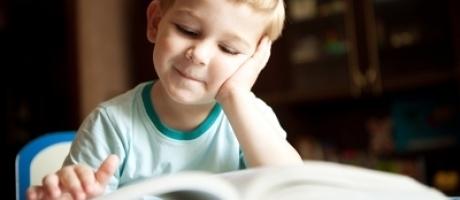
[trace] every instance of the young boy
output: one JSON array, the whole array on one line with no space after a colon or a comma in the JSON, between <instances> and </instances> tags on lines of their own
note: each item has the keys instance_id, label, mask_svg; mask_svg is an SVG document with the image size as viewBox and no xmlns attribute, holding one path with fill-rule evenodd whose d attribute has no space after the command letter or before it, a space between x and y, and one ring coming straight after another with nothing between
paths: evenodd
<instances>
[{"instance_id":1,"label":"young boy","mask_svg":"<svg viewBox=\"0 0 460 200\"><path fill-rule=\"evenodd\" d=\"M64 167L55 173L44 177L42 186L31 187L28 192L28 199L84 199L101 195L123 186L146 178L188 170L202 170L220 173L249 167L301 163L301 157L285 139L286 135L272 110L264 102L253 95L251 88L269 59L271 42L279 37L284 22L284 9L282 0L153 0L147 10L147 39L154 44L153 60L158 80L141 84L124 94L102 104L89 115L80 128Z\"/></svg>"}]
</instances>

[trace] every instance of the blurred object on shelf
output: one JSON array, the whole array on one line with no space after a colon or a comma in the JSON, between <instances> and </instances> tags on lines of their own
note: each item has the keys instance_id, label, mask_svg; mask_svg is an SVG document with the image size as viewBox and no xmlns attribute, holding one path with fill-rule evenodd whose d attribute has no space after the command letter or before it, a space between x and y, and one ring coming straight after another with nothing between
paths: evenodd
<instances>
[{"instance_id":1,"label":"blurred object on shelf","mask_svg":"<svg viewBox=\"0 0 460 200\"><path fill-rule=\"evenodd\" d=\"M420 156L418 157L413 158L387 159L379 159L374 167L375 169L390 172L407 175L421 182L425 182L426 184L426 178L425 173L426 175L425 166L425 160Z\"/></svg>"},{"instance_id":2,"label":"blurred object on shelf","mask_svg":"<svg viewBox=\"0 0 460 200\"><path fill-rule=\"evenodd\" d=\"M344 149L338 149L336 146L322 142L311 136L308 136L297 139L295 146L301 156L305 160L322 160L359 166L377 170L407 175L423 183L427 183L426 173L426 161L423 156L408 156L392 157L382 156L362 150L350 148ZM381 121L387 121L390 119L384 119Z\"/></svg>"},{"instance_id":3,"label":"blurred object on shelf","mask_svg":"<svg viewBox=\"0 0 460 200\"><path fill-rule=\"evenodd\" d=\"M324 151L323 153L323 148L320 143L319 143L312 137L304 137L296 141L297 142L296 146L297 148L299 153L303 159L310 160L324 160L325 158Z\"/></svg>"},{"instance_id":4,"label":"blurred object on shelf","mask_svg":"<svg viewBox=\"0 0 460 200\"><path fill-rule=\"evenodd\" d=\"M326 3L319 4L318 8L318 12L319 16L324 17L330 16L333 15L343 14L345 11L346 6L344 1L342 0L333 0L335 1L330 1Z\"/></svg>"},{"instance_id":5,"label":"blurred object on shelf","mask_svg":"<svg viewBox=\"0 0 460 200\"><path fill-rule=\"evenodd\" d=\"M295 64L307 63L317 59L320 55L319 44L318 38L312 35L309 35L299 40L297 44L294 47L291 56L291 62Z\"/></svg>"},{"instance_id":6,"label":"blurred object on shelf","mask_svg":"<svg viewBox=\"0 0 460 200\"><path fill-rule=\"evenodd\" d=\"M433 182L434 186L444 192L448 193L459 189L459 172L454 170L440 170L435 173Z\"/></svg>"},{"instance_id":7,"label":"blurred object on shelf","mask_svg":"<svg viewBox=\"0 0 460 200\"><path fill-rule=\"evenodd\" d=\"M397 157L391 158L381 157L377 155L369 153L365 151L353 149L347 149L338 152L338 162L343 163L359 166L366 167L372 169L406 175L411 177L421 182L427 183L426 179L425 160L423 156L407 157Z\"/></svg>"},{"instance_id":8,"label":"blurred object on shelf","mask_svg":"<svg viewBox=\"0 0 460 200\"><path fill-rule=\"evenodd\" d=\"M316 0L290 0L289 3L290 6L288 8L289 15L293 21L300 21L310 19L316 17L317 13L317 4Z\"/></svg>"},{"instance_id":9,"label":"blurred object on shelf","mask_svg":"<svg viewBox=\"0 0 460 200\"><path fill-rule=\"evenodd\" d=\"M328 30L324 31L324 45L323 50L324 48L324 54L337 56L338 55L344 55L347 51L346 43L344 38L340 38L339 34L336 30L330 29L332 30Z\"/></svg>"},{"instance_id":10,"label":"blurred object on shelf","mask_svg":"<svg viewBox=\"0 0 460 200\"><path fill-rule=\"evenodd\" d=\"M374 168L377 161L377 157L368 153L367 152L356 149L345 149L337 153L339 153L339 162L358 166L361 166L369 168Z\"/></svg>"},{"instance_id":11,"label":"blurred object on shelf","mask_svg":"<svg viewBox=\"0 0 460 200\"><path fill-rule=\"evenodd\" d=\"M307 0L289 0L288 13L289 17L295 22L303 21L313 19L319 17L327 17L335 15L339 15L344 13L346 8L345 2L342 0L327 1Z\"/></svg>"},{"instance_id":12,"label":"blurred object on shelf","mask_svg":"<svg viewBox=\"0 0 460 200\"><path fill-rule=\"evenodd\" d=\"M295 65L306 64L314 62L319 62L324 59L326 60L331 57L343 56L347 53L347 49L345 40L340 35L337 30L331 29L326 29L321 32L322 38L318 38L317 36L313 35L307 35L301 38L295 43L292 51L290 55L291 62Z\"/></svg>"},{"instance_id":13,"label":"blurred object on shelf","mask_svg":"<svg viewBox=\"0 0 460 200\"><path fill-rule=\"evenodd\" d=\"M395 147L393 135L392 131L393 127L392 122L390 117L378 118L373 117L369 119L366 123L366 128L369 134L369 148L371 152L378 155L385 154L389 154L393 152Z\"/></svg>"},{"instance_id":14,"label":"blurred object on shelf","mask_svg":"<svg viewBox=\"0 0 460 200\"><path fill-rule=\"evenodd\" d=\"M412 46L420 41L420 31L416 28L405 27L403 30L396 30L390 33L390 44L392 48L399 48L408 46Z\"/></svg>"},{"instance_id":15,"label":"blurred object on shelf","mask_svg":"<svg viewBox=\"0 0 460 200\"><path fill-rule=\"evenodd\" d=\"M410 151L421 151L447 147L457 145L460 134L460 110L457 99L444 101L438 100L429 100L421 98L418 100L414 100L398 101L393 104L392 112L392 116L394 124L394 134L396 145L396 150L401 152Z\"/></svg>"}]
</instances>

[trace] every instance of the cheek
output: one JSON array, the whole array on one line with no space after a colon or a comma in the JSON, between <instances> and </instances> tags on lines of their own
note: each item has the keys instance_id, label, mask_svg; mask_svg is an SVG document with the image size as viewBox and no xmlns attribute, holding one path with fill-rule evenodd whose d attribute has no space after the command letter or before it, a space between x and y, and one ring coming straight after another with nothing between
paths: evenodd
<instances>
[{"instance_id":1,"label":"cheek","mask_svg":"<svg viewBox=\"0 0 460 200\"><path fill-rule=\"evenodd\" d=\"M155 45L153 55L154 64L156 68L160 66L166 65L168 60L180 54L180 49L182 49L183 48L179 45L182 43L179 39L175 39L172 37L161 37L165 39L158 41Z\"/></svg>"},{"instance_id":2,"label":"cheek","mask_svg":"<svg viewBox=\"0 0 460 200\"><path fill-rule=\"evenodd\" d=\"M162 77L162 75L165 71L166 69L166 65L164 53L160 47L161 47L159 44L157 47L156 45L153 51L153 63L156 74L160 77Z\"/></svg>"}]
</instances>

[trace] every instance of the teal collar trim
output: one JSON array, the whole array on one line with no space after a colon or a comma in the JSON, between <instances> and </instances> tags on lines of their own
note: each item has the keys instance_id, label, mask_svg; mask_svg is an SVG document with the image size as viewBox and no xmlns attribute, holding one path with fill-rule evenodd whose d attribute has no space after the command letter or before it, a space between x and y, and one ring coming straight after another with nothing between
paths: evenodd
<instances>
[{"instance_id":1,"label":"teal collar trim","mask_svg":"<svg viewBox=\"0 0 460 200\"><path fill-rule=\"evenodd\" d=\"M170 128L161 122L152 104L150 93L154 82L149 82L151 83L146 84L142 92L142 97L144 105L146 111L148 116L153 123L159 130L162 133L166 136L173 139L180 140L192 140L202 135L205 131L209 129L211 125L215 122L218 116L222 109L220 105L217 102L205 120L195 129L189 132L176 130L177 129Z\"/></svg>"}]
</instances>

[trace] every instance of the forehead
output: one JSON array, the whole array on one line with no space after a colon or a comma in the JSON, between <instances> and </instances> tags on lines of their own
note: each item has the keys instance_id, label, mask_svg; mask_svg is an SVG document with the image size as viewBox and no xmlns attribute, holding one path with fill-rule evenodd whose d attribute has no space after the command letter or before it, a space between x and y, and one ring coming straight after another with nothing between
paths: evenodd
<instances>
[{"instance_id":1,"label":"forehead","mask_svg":"<svg viewBox=\"0 0 460 200\"><path fill-rule=\"evenodd\" d=\"M228 0L176 0L173 6L168 10L168 14L174 16L183 15L184 13L188 13L194 17L201 23L214 31L217 31L223 33L231 33L252 40L258 41L264 32L268 22L267 18L262 12L254 10L251 6L246 3L239 3Z\"/></svg>"}]
</instances>

